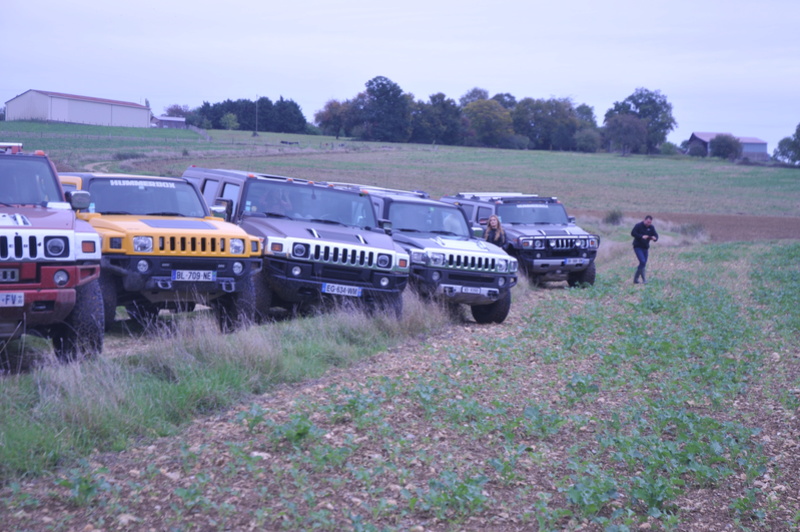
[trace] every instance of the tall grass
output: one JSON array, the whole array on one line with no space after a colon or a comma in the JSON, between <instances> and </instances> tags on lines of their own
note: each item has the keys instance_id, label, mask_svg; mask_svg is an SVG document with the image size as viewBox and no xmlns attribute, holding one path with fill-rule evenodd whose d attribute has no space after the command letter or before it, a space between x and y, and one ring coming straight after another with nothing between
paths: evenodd
<instances>
[{"instance_id":1,"label":"tall grass","mask_svg":"<svg viewBox=\"0 0 800 532\"><path fill-rule=\"evenodd\" d=\"M147 339L147 347L66 366L51 362L25 375L6 376L0 382L0 481L6 482L17 475L40 473L58 464L84 455L94 449L123 449L132 438L170 435L193 417L223 408L254 394L263 393L277 384L318 377L332 366L345 367L401 341L434 331L448 322L448 315L436 306L423 303L410 293L406 297L404 316L401 320L382 314L371 317L344 309L327 314L261 326L253 326L230 335L218 335L212 316L201 315L191 319L175 321L173 326L160 328Z\"/></svg>"}]
</instances>

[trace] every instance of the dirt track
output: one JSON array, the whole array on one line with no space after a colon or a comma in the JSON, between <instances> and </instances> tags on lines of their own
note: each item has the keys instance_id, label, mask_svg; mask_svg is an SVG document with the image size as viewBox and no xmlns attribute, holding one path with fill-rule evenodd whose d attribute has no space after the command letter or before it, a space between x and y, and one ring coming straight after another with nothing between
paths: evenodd
<instances>
[{"instance_id":1,"label":"dirt track","mask_svg":"<svg viewBox=\"0 0 800 532\"><path fill-rule=\"evenodd\" d=\"M702 226L713 242L750 241L782 239L800 239L800 217L774 217L712 214L658 213L653 213L624 213L628 216L643 218L645 214L651 214L654 218L654 222L658 227L658 221L662 220L682 225L695 224ZM606 216L607 212L586 210L572 210L570 214L580 217L589 216L601 219Z\"/></svg>"}]
</instances>

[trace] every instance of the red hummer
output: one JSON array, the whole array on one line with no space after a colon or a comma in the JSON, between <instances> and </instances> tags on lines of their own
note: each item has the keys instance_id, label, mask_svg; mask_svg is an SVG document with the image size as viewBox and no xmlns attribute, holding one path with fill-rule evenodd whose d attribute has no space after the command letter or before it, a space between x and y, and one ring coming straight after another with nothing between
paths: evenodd
<instances>
[{"instance_id":1,"label":"red hummer","mask_svg":"<svg viewBox=\"0 0 800 532\"><path fill-rule=\"evenodd\" d=\"M99 282L101 252L100 239L95 230L86 222L76 218L75 210L88 207L90 199L88 192L77 191L65 196L58 179L55 167L43 152L23 153L21 144L0 142L0 346L24 334L33 334L52 339L54 350L59 359L70 360L81 354L92 355L102 351L104 324L102 298Z\"/></svg>"}]
</instances>

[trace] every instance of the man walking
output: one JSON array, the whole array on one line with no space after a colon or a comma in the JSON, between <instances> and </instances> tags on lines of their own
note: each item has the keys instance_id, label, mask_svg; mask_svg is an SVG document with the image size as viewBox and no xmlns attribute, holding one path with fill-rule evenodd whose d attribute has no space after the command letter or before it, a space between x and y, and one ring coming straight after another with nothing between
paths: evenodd
<instances>
[{"instance_id":1,"label":"man walking","mask_svg":"<svg viewBox=\"0 0 800 532\"><path fill-rule=\"evenodd\" d=\"M658 234L652 223L653 217L648 214L643 220L635 225L630 233L633 238L633 248L639 263L634 278L634 284L638 284L641 277L641 283L646 283L645 269L648 258L650 243L658 240Z\"/></svg>"}]
</instances>

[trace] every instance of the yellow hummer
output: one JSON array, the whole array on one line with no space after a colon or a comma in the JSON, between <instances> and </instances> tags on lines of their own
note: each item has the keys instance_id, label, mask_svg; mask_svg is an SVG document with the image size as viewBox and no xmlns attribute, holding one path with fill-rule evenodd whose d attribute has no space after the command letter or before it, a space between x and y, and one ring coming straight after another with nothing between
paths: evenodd
<instances>
[{"instance_id":1,"label":"yellow hummer","mask_svg":"<svg viewBox=\"0 0 800 532\"><path fill-rule=\"evenodd\" d=\"M196 304L208 305L215 311L221 330L227 332L254 320L255 296L252 275L261 269L262 241L237 226L212 215L203 198L193 184L182 178L100 173L61 173L59 177L64 190L77 189L90 192L92 203L77 216L88 221L100 235L102 252L100 281L106 329L113 325L117 306L124 306L130 316L145 326L153 323L162 309L176 312L193 310Z\"/></svg>"}]
</instances>

